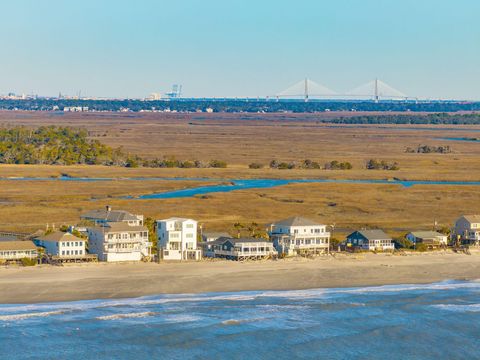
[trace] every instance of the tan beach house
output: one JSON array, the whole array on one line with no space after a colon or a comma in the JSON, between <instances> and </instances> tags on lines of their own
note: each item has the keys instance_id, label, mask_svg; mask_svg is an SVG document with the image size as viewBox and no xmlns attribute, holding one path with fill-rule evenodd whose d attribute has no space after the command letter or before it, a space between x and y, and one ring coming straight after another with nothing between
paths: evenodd
<instances>
[{"instance_id":1,"label":"tan beach house","mask_svg":"<svg viewBox=\"0 0 480 360\"><path fill-rule=\"evenodd\" d=\"M110 262L133 261L139 261L145 259L150 259L151 253L151 244L148 237L148 230L145 226L135 225L130 225L125 222L105 222L93 227L87 227L89 242L89 253L98 255L98 260Z\"/></svg>"},{"instance_id":2,"label":"tan beach house","mask_svg":"<svg viewBox=\"0 0 480 360\"><path fill-rule=\"evenodd\" d=\"M473 245L477 246L480 245L480 215L462 215L455 223L454 230L452 235L455 240L459 240L464 243L469 245Z\"/></svg>"},{"instance_id":3,"label":"tan beach house","mask_svg":"<svg viewBox=\"0 0 480 360\"><path fill-rule=\"evenodd\" d=\"M10 241L0 241L0 262L16 262L21 260L25 258L33 260L38 257L37 247L35 245L32 241L27 241L14 240Z\"/></svg>"},{"instance_id":4,"label":"tan beach house","mask_svg":"<svg viewBox=\"0 0 480 360\"><path fill-rule=\"evenodd\" d=\"M279 254L287 256L302 255L310 255L326 253L328 252L330 241L330 234L327 230L327 226L302 217L292 217L272 224L270 225L269 234L270 238Z\"/></svg>"},{"instance_id":5,"label":"tan beach house","mask_svg":"<svg viewBox=\"0 0 480 360\"><path fill-rule=\"evenodd\" d=\"M346 249L356 250L377 251L393 251L395 247L393 241L384 231L379 229L373 230L359 230L354 232L347 236L346 242Z\"/></svg>"},{"instance_id":6,"label":"tan beach house","mask_svg":"<svg viewBox=\"0 0 480 360\"><path fill-rule=\"evenodd\" d=\"M434 231L414 231L406 235L406 239L416 244L421 243L426 245L426 246L434 248L447 246L448 240L448 236L444 234Z\"/></svg>"}]
</instances>

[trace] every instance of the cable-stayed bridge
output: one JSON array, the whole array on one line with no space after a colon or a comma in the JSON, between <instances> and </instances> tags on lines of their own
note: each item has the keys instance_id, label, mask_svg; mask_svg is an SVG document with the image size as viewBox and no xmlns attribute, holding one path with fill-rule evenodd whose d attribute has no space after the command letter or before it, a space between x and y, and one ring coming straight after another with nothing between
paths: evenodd
<instances>
[{"instance_id":1,"label":"cable-stayed bridge","mask_svg":"<svg viewBox=\"0 0 480 360\"><path fill-rule=\"evenodd\" d=\"M367 83L361 85L343 94L335 91L323 85L321 85L307 78L296 83L283 91L282 91L274 96L278 99L303 99L307 101L310 99L328 99L351 100L371 100L375 101L386 100L403 100L416 99L407 95L386 83L378 79L375 79Z\"/></svg>"}]
</instances>

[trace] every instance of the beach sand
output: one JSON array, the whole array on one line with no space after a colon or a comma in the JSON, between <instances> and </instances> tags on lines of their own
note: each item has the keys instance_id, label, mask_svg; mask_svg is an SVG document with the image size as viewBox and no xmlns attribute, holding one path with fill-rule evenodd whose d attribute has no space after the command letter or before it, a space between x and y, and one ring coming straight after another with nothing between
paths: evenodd
<instances>
[{"instance_id":1,"label":"beach sand","mask_svg":"<svg viewBox=\"0 0 480 360\"><path fill-rule=\"evenodd\" d=\"M370 286L393 284L428 283L446 280L473 280L480 279L480 252L475 252L471 255L457 254L448 251L444 252L405 255L375 254L338 254L333 257L322 257L314 259L293 259L253 262L211 261L176 263L162 263L74 264L61 267L41 266L26 268L13 266L0 268L0 303L29 303L67 301L107 298L122 298L171 293L229 292L255 290L290 290L316 288Z\"/></svg>"}]
</instances>

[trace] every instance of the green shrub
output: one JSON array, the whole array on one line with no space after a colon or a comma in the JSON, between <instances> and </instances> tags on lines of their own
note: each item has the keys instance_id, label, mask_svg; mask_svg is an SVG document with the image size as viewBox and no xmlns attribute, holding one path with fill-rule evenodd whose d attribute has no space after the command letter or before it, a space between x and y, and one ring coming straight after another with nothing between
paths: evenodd
<instances>
[{"instance_id":1,"label":"green shrub","mask_svg":"<svg viewBox=\"0 0 480 360\"><path fill-rule=\"evenodd\" d=\"M259 169L263 168L263 164L257 163L251 163L250 165L249 163L249 168L252 169Z\"/></svg>"},{"instance_id":2,"label":"green shrub","mask_svg":"<svg viewBox=\"0 0 480 360\"><path fill-rule=\"evenodd\" d=\"M412 249L413 247L413 242L405 238L398 238L394 239L395 248L400 249Z\"/></svg>"},{"instance_id":3,"label":"green shrub","mask_svg":"<svg viewBox=\"0 0 480 360\"><path fill-rule=\"evenodd\" d=\"M227 163L225 161L217 160L211 160L209 164L211 168L227 168Z\"/></svg>"},{"instance_id":4,"label":"green shrub","mask_svg":"<svg viewBox=\"0 0 480 360\"><path fill-rule=\"evenodd\" d=\"M37 259L23 258L21 260L22 265L25 266L35 266L37 263Z\"/></svg>"},{"instance_id":5,"label":"green shrub","mask_svg":"<svg viewBox=\"0 0 480 360\"><path fill-rule=\"evenodd\" d=\"M423 252L427 251L428 249L427 245L426 245L422 243L417 243L414 247L416 251Z\"/></svg>"}]
</instances>

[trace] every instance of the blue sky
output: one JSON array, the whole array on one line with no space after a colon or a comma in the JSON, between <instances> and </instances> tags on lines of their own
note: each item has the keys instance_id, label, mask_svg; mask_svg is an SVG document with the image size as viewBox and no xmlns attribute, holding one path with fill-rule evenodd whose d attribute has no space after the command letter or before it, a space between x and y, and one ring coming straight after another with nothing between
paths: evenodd
<instances>
[{"instance_id":1,"label":"blue sky","mask_svg":"<svg viewBox=\"0 0 480 360\"><path fill-rule=\"evenodd\" d=\"M0 0L0 95L9 92L55 95L59 92L72 95L81 90L84 95L112 97L143 97L152 92L165 92L174 82L183 84L185 96L259 96L274 95L306 76L339 92L344 92L377 77L411 96L437 98L480 99L480 1L474 0L171 0L41 0Z\"/></svg>"}]
</instances>

